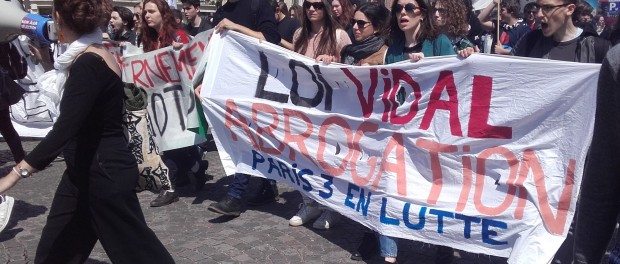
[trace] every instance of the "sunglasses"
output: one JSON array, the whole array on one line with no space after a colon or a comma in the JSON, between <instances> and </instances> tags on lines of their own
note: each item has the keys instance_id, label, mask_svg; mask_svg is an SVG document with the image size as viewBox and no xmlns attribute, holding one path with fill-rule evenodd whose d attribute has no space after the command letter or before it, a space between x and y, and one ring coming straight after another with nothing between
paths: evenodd
<instances>
[{"instance_id":1,"label":"sunglasses","mask_svg":"<svg viewBox=\"0 0 620 264\"><path fill-rule=\"evenodd\" d=\"M312 7L316 10L320 10L324 9L325 5L321 2L310 2L306 1L303 3L303 7L306 9L310 9L310 7Z\"/></svg>"},{"instance_id":2,"label":"sunglasses","mask_svg":"<svg viewBox=\"0 0 620 264\"><path fill-rule=\"evenodd\" d=\"M405 5L404 6L400 4L395 4L394 7L394 12L399 13L403 10L403 7L406 11L407 12L412 12L417 9L421 9L418 7L416 7L413 3L409 3Z\"/></svg>"},{"instance_id":3,"label":"sunglasses","mask_svg":"<svg viewBox=\"0 0 620 264\"><path fill-rule=\"evenodd\" d=\"M352 18L350 22L352 26L356 24L357 24L358 28L363 28L367 25L366 24L370 23L369 21L359 20L353 19Z\"/></svg>"}]
</instances>

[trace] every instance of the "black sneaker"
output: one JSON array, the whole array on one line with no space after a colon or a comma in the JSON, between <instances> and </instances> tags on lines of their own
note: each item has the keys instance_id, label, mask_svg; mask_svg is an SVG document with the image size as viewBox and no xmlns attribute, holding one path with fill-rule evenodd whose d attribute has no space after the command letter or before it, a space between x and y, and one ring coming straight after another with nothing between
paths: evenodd
<instances>
[{"instance_id":1,"label":"black sneaker","mask_svg":"<svg viewBox=\"0 0 620 264\"><path fill-rule=\"evenodd\" d=\"M153 207L158 207L163 206L179 201L179 195L175 192L171 192L167 190L162 190L159 194L157 198L150 202L150 206Z\"/></svg>"},{"instance_id":2,"label":"black sneaker","mask_svg":"<svg viewBox=\"0 0 620 264\"><path fill-rule=\"evenodd\" d=\"M207 209L213 212L225 215L234 216L239 216L241 213L241 204L239 199L226 195L222 200L216 203L211 203Z\"/></svg>"},{"instance_id":3,"label":"black sneaker","mask_svg":"<svg viewBox=\"0 0 620 264\"><path fill-rule=\"evenodd\" d=\"M278 195L279 193L277 187L277 185L273 185L267 182L262 184L262 188L261 189L256 196L253 197L248 199L247 203L248 205L257 206L266 204L278 201L279 199Z\"/></svg>"}]
</instances>

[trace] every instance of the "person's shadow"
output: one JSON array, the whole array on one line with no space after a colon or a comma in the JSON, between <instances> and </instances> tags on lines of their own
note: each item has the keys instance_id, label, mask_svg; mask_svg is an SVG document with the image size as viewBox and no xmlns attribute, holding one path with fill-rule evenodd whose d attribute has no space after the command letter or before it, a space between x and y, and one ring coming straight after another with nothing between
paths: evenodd
<instances>
[{"instance_id":1,"label":"person's shadow","mask_svg":"<svg viewBox=\"0 0 620 264\"><path fill-rule=\"evenodd\" d=\"M19 233L24 230L22 227L16 228L19 221L25 220L29 218L36 217L45 214L48 209L47 207L40 205L33 205L21 200L15 200L11 215L8 223L4 230L0 234L0 242L4 242L12 239Z\"/></svg>"}]
</instances>

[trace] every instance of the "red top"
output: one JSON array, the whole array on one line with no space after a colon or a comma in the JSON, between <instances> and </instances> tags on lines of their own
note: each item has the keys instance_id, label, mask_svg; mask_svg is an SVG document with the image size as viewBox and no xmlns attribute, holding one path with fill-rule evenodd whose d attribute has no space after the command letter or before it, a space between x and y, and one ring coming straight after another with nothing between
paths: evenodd
<instances>
[{"instance_id":1,"label":"red top","mask_svg":"<svg viewBox=\"0 0 620 264\"><path fill-rule=\"evenodd\" d=\"M189 43L189 37L185 31L181 29L178 29L176 32L175 40L173 41L180 43L186 44Z\"/></svg>"}]
</instances>

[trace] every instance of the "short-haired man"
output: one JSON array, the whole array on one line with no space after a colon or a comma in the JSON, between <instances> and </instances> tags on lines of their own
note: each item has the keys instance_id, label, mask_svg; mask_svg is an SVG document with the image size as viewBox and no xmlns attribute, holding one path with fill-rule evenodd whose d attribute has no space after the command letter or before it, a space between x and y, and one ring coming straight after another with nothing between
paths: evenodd
<instances>
[{"instance_id":1,"label":"short-haired man","mask_svg":"<svg viewBox=\"0 0 620 264\"><path fill-rule=\"evenodd\" d=\"M228 0L222 7L218 8L214 16L215 34L220 33L225 30L231 30L265 41L275 44L279 44L281 40L280 36L277 30L274 11L272 6L265 0ZM226 196L218 202L209 205L208 210L218 213L231 216L239 216L241 212L241 198L248 186L250 177L248 174L236 173ZM278 191L274 180L261 179L262 183L258 195L248 200L248 204L257 205L276 201L278 198ZM200 85L196 89L199 95ZM197 77L204 73L197 72Z\"/></svg>"},{"instance_id":2,"label":"short-haired man","mask_svg":"<svg viewBox=\"0 0 620 264\"><path fill-rule=\"evenodd\" d=\"M500 31L500 35L498 38L494 38L495 44L492 48L492 53L506 55L510 54L511 50L521 38L531 30L527 25L520 20L520 6L518 0L506 0L500 2L500 16L501 20ZM498 25L496 21L489 20L490 15L500 0L495 0L481 11L478 17L484 30L490 31L496 34Z\"/></svg>"},{"instance_id":3,"label":"short-haired man","mask_svg":"<svg viewBox=\"0 0 620 264\"><path fill-rule=\"evenodd\" d=\"M537 2L539 9L537 16L540 22L541 26L540 30L535 30L523 37L512 50L512 54L525 57L540 58L575 62L596 63L601 63L610 46L609 42L599 37L597 33L591 31L587 28L583 29L573 25L574 17L580 14L579 9L580 0L538 0Z\"/></svg>"},{"instance_id":4,"label":"short-haired man","mask_svg":"<svg viewBox=\"0 0 620 264\"><path fill-rule=\"evenodd\" d=\"M199 33L207 30L212 28L210 22L204 17L200 16L200 0L182 0L183 9L185 13L185 17L188 23L183 27L190 35L195 36Z\"/></svg>"},{"instance_id":5,"label":"short-haired man","mask_svg":"<svg viewBox=\"0 0 620 264\"><path fill-rule=\"evenodd\" d=\"M601 63L610 47L610 42L599 37L596 31L591 31L587 28L579 28L574 24L583 9L583 2L580 0L537 0L539 10L537 15L541 25L540 29L532 31L522 38L512 51L513 54L517 56L557 60L573 62L594 63ZM557 252L552 263L572 263L573 246L574 240L573 231L573 223L566 239Z\"/></svg>"},{"instance_id":6,"label":"short-haired man","mask_svg":"<svg viewBox=\"0 0 620 264\"><path fill-rule=\"evenodd\" d=\"M530 2L525 5L523 9L523 15L524 21L532 30L539 29L540 25L539 21L537 17L538 11L539 8L535 2Z\"/></svg>"}]
</instances>

